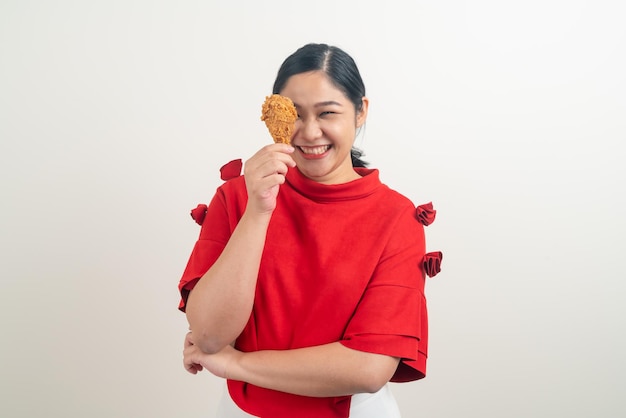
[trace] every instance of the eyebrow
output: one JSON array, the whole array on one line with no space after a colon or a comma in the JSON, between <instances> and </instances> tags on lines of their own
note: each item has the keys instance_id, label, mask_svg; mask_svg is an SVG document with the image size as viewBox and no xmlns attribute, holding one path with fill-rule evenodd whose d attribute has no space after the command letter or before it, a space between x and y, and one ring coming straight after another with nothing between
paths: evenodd
<instances>
[{"instance_id":1,"label":"eyebrow","mask_svg":"<svg viewBox=\"0 0 626 418\"><path fill-rule=\"evenodd\" d=\"M318 103L315 104L314 107L320 107L334 105L339 106L343 106L338 102L334 101L330 100L332 101L326 101Z\"/></svg>"},{"instance_id":2,"label":"eyebrow","mask_svg":"<svg viewBox=\"0 0 626 418\"><path fill-rule=\"evenodd\" d=\"M338 102L330 100L329 101L325 101L314 104L314 106L315 108L327 106L331 106L333 105L341 107L343 106ZM299 104L295 103L293 104L297 107L295 108L299 108L301 107Z\"/></svg>"}]
</instances>

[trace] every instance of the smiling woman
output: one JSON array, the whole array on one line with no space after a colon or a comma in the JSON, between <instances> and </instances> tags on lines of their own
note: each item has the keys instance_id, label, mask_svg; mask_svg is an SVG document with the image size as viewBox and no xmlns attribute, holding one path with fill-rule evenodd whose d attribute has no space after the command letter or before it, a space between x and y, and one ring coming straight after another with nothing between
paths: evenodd
<instances>
[{"instance_id":1,"label":"smiling woman","mask_svg":"<svg viewBox=\"0 0 626 418\"><path fill-rule=\"evenodd\" d=\"M203 227L179 285L182 298L179 308L185 312L191 328L185 339L184 366L192 374L205 369L227 380L228 391L219 408L221 417L352 417L399 418L399 407L386 383L412 381L425 377L428 329L425 296L425 243L423 221L411 200L381 183L378 170L364 168L353 145L357 132L366 121L369 102L356 64L343 50L323 44L307 44L287 58L279 70L273 92L293 101L297 115L289 143L275 143L265 146L245 163L244 175L231 177L221 186L199 222Z\"/></svg>"},{"instance_id":2,"label":"smiling woman","mask_svg":"<svg viewBox=\"0 0 626 418\"><path fill-rule=\"evenodd\" d=\"M278 72L273 88L273 93L280 93L292 76L311 72L320 71L324 73L331 84L342 93L344 98L353 104L355 114L360 114L365 105L365 112L362 116L362 121L356 128L361 128L367 116L367 103L365 86L356 64L352 57L339 48L322 44L310 44L297 51L285 60ZM363 167L367 164L360 159L362 152L353 147L351 153L352 165L356 167Z\"/></svg>"},{"instance_id":3,"label":"smiling woman","mask_svg":"<svg viewBox=\"0 0 626 418\"><path fill-rule=\"evenodd\" d=\"M324 184L332 184L343 183L360 177L353 168L351 153L357 130L366 120L368 100L365 96L360 98L359 107L355 106L341 90L337 88L325 72L318 70L292 75L279 93L292 99L298 112L295 130L291 141L296 150L293 157L299 169L305 176Z\"/></svg>"}]
</instances>

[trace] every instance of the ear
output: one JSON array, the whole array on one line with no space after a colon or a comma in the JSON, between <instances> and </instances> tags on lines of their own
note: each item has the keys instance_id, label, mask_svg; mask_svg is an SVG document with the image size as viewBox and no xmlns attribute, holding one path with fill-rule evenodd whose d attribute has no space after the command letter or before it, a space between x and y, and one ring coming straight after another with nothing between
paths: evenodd
<instances>
[{"instance_id":1,"label":"ear","mask_svg":"<svg viewBox=\"0 0 626 418\"><path fill-rule=\"evenodd\" d=\"M369 99L363 95L362 100L362 106L361 110L357 113L356 118L356 127L359 128L364 124L367 118L369 102Z\"/></svg>"}]
</instances>

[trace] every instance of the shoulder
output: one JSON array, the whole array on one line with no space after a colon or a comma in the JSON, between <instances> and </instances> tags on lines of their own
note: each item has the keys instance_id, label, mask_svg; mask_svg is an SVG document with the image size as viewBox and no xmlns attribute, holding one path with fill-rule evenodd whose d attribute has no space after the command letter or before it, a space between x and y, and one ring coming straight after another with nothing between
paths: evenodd
<instances>
[{"instance_id":1,"label":"shoulder","mask_svg":"<svg viewBox=\"0 0 626 418\"><path fill-rule=\"evenodd\" d=\"M236 194L241 193L242 189L245 193L245 180L242 172L243 164L241 159L235 159L225 164L219 169L220 173L220 178L225 182L217 188L218 193L227 194Z\"/></svg>"},{"instance_id":2,"label":"shoulder","mask_svg":"<svg viewBox=\"0 0 626 418\"><path fill-rule=\"evenodd\" d=\"M381 186L379 189L378 204L377 216L387 219L389 226L402 235L405 234L422 236L424 232L423 229L424 225L418 217L419 208L411 198L381 182Z\"/></svg>"},{"instance_id":3,"label":"shoulder","mask_svg":"<svg viewBox=\"0 0 626 418\"><path fill-rule=\"evenodd\" d=\"M412 201L406 196L397 191L381 181L380 176L380 171L375 168L355 168L355 170L361 177L360 182L367 184L371 191L375 191L378 199L389 201L390 204L395 207L399 206L404 207L412 207L413 205Z\"/></svg>"},{"instance_id":4,"label":"shoulder","mask_svg":"<svg viewBox=\"0 0 626 418\"><path fill-rule=\"evenodd\" d=\"M381 183L379 199L381 203L381 209L385 209L392 212L398 216L412 218L415 212L415 203L408 197L384 184Z\"/></svg>"},{"instance_id":5,"label":"shoulder","mask_svg":"<svg viewBox=\"0 0 626 418\"><path fill-rule=\"evenodd\" d=\"M246 191L245 184L245 179L243 175L241 175L227 180L217 188L225 193L237 193L241 191L241 190Z\"/></svg>"},{"instance_id":6,"label":"shoulder","mask_svg":"<svg viewBox=\"0 0 626 418\"><path fill-rule=\"evenodd\" d=\"M226 180L223 184L218 187L216 194L217 199L221 200L227 211L229 212L233 211L237 213L242 213L247 203L247 191L243 175Z\"/></svg>"}]
</instances>

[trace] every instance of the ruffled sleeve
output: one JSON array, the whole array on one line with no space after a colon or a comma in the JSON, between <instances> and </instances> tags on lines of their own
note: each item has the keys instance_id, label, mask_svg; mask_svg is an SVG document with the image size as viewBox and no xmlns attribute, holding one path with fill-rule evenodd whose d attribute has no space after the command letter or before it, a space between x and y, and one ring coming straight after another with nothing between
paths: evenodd
<instances>
[{"instance_id":1,"label":"ruffled sleeve","mask_svg":"<svg viewBox=\"0 0 626 418\"><path fill-rule=\"evenodd\" d=\"M178 287L181 297L178 308L185 313L187 299L190 292L201 277L207 272L210 267L217 259L228 241L230 234L229 224L225 204L222 193L218 191L208 206L202 204L192 211L192 218L202 226L199 237L195 244L179 283Z\"/></svg>"},{"instance_id":2,"label":"ruffled sleeve","mask_svg":"<svg viewBox=\"0 0 626 418\"><path fill-rule=\"evenodd\" d=\"M220 178L226 182L217 191L209 205L199 204L190 211L191 218L202 227L199 238L196 242L178 286L181 297L178 308L185 313L187 299L191 290L217 259L226 245L241 213L237 209L228 211L228 206L237 208L238 203L246 201L246 195L241 174L243 164L241 159L235 159L223 165L220 169ZM226 198L225 188L231 189L231 202Z\"/></svg>"},{"instance_id":3,"label":"ruffled sleeve","mask_svg":"<svg viewBox=\"0 0 626 418\"><path fill-rule=\"evenodd\" d=\"M425 274L422 261L425 253L424 226L415 220L415 207L408 207L393 227L394 231L386 247L374 275L370 281L353 317L347 327L342 344L350 348L368 352L383 354L401 358L401 363L392 380L397 382L416 380L425 377L426 367L428 328L426 300L424 294Z\"/></svg>"}]
</instances>

